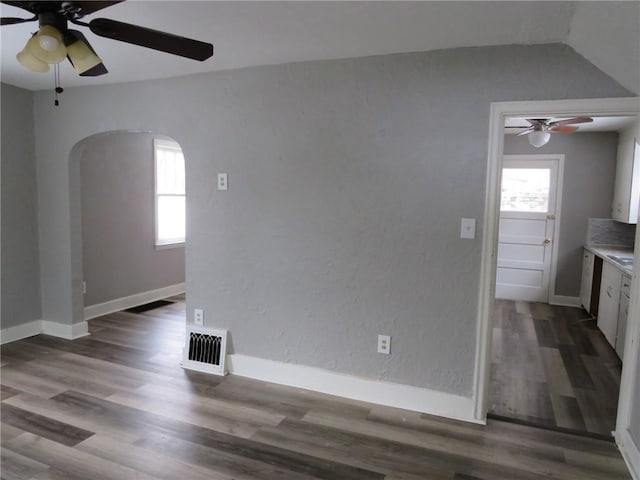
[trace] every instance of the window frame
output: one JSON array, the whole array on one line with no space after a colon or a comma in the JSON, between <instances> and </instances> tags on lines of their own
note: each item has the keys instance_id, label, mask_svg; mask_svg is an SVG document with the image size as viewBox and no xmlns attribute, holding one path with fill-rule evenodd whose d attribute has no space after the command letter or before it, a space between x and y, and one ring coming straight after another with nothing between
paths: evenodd
<instances>
[{"instance_id":1,"label":"window frame","mask_svg":"<svg viewBox=\"0 0 640 480\"><path fill-rule=\"evenodd\" d=\"M186 184L183 194L160 194L158 191L158 150L170 150L182 153L186 177L186 162L181 148L179 144L173 140L156 138L153 141L153 165L154 187L153 193L154 195L154 245L157 250L185 247L186 239ZM185 236L166 239L160 239L159 234L159 197L183 197L185 200Z\"/></svg>"}]
</instances>

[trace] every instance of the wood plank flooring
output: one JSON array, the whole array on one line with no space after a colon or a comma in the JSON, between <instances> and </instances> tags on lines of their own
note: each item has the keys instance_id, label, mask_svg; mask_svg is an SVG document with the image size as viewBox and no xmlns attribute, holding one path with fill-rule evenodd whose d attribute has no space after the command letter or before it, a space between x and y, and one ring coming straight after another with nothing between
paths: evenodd
<instances>
[{"instance_id":1,"label":"wood plank flooring","mask_svg":"<svg viewBox=\"0 0 640 480\"><path fill-rule=\"evenodd\" d=\"M139 314L121 312L90 320L90 336L72 342L42 335L5 345L1 348L1 478L8 480L123 480L127 479L244 480L378 480L453 480L630 479L614 443L493 420L485 427L364 403L233 376L221 377L185 371L179 367L185 324L184 303L175 297L176 303ZM561 364L564 355L548 346L549 352L537 359L533 369L541 375L546 363ZM583 399L561 395L560 405L569 417ZM554 338L552 325L541 324L539 328L548 329L548 341ZM605 380L593 374L590 381L595 385ZM535 335L533 323L527 327L527 335ZM585 363L587 372L596 367ZM560 372L554 381L563 382ZM526 354L536 358L533 349ZM515 348L508 342L504 348Z\"/></svg>"},{"instance_id":2,"label":"wood plank flooring","mask_svg":"<svg viewBox=\"0 0 640 480\"><path fill-rule=\"evenodd\" d=\"M622 362L586 312L578 308L553 306L547 304L496 300L489 412L499 418L503 417L547 427L566 429L611 438L611 433L615 428Z\"/></svg>"}]
</instances>

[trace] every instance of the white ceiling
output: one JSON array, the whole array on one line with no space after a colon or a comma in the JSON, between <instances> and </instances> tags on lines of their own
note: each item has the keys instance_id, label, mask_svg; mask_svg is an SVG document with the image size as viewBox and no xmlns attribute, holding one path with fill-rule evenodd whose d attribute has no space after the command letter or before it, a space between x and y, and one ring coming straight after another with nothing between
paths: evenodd
<instances>
[{"instance_id":1,"label":"white ceiling","mask_svg":"<svg viewBox=\"0 0 640 480\"><path fill-rule=\"evenodd\" d=\"M62 86L79 86L162 78L225 69L311 60L332 59L470 46L561 42L571 44L572 36L580 48L580 53L618 80L622 85L638 93L640 87L640 33L633 16L637 9L640 18L640 2L605 2L608 22L622 17L621 29L616 23L598 24L599 1L593 7L572 2L516 1L511 2L457 1L431 2L365 2L351 1L281 2L143 1L129 0L86 17L85 21L102 17L136 24L213 43L215 47L214 57L202 63L96 36L86 29L85 34L109 70L109 75L92 78L76 76L67 61L61 64ZM34 90L53 88L53 73L42 74L30 72L17 63L15 56L37 28L37 23L3 26L0 30L1 50L1 78L3 82ZM1 16L29 17L28 13L14 7L0 5ZM615 24L615 35L601 36ZM594 42L588 34L595 31L600 41ZM599 64L588 56L592 49Z\"/></svg>"}]
</instances>

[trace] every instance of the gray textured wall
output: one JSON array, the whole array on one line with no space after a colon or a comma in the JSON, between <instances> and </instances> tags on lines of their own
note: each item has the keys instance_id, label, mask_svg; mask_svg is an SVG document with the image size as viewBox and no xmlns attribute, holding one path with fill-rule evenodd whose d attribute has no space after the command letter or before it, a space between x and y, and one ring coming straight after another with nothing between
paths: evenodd
<instances>
[{"instance_id":1,"label":"gray textured wall","mask_svg":"<svg viewBox=\"0 0 640 480\"><path fill-rule=\"evenodd\" d=\"M33 113L33 93L13 86L1 84L1 142L2 146L1 159L1 207L1 266L1 306L0 327L3 329L41 318L39 251L38 242L36 166L34 144Z\"/></svg>"},{"instance_id":2,"label":"gray textured wall","mask_svg":"<svg viewBox=\"0 0 640 480\"><path fill-rule=\"evenodd\" d=\"M41 243L53 247L42 261L44 316L62 322L81 317L77 258L80 243L76 199L79 195L75 177L66 169L73 146L88 135L109 130L144 129L169 135L181 144L191 166L187 171L189 241L186 252L188 309L205 308L205 324L230 329L232 352L468 395L472 393L489 113L491 101L628 96L628 92L565 45L473 48L250 68L175 79L66 90L60 108L51 106L49 91L36 94L38 177L47 180L39 186ZM460 217L478 218L478 238L473 241L459 239ZM393 355L376 354L376 334L393 335ZM215 191L216 172L229 173L229 191Z\"/></svg>"},{"instance_id":3,"label":"gray textured wall","mask_svg":"<svg viewBox=\"0 0 640 480\"><path fill-rule=\"evenodd\" d=\"M504 154L565 154L561 219L555 295L579 297L580 290L582 263L582 249L584 245L588 218L610 218L615 175L618 134L614 132L600 132L596 133L577 133L570 135L553 135L549 143L539 148L531 146L525 136L505 135Z\"/></svg>"},{"instance_id":4,"label":"gray textured wall","mask_svg":"<svg viewBox=\"0 0 640 480\"><path fill-rule=\"evenodd\" d=\"M87 140L80 163L83 260L83 270L88 289L83 302L88 306L184 282L185 268L184 247L155 250L155 230L153 133L116 132L93 137Z\"/></svg>"}]
</instances>

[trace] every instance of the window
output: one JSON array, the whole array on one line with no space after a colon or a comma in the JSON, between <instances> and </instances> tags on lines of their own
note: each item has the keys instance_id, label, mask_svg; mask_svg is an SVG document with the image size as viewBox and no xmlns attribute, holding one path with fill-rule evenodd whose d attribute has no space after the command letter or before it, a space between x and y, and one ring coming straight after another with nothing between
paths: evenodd
<instances>
[{"instance_id":1,"label":"window","mask_svg":"<svg viewBox=\"0 0 640 480\"><path fill-rule=\"evenodd\" d=\"M183 153L179 145L175 141L154 139L155 163L155 196L156 218L156 246L184 243L186 230L185 211L186 206L185 181L185 166Z\"/></svg>"},{"instance_id":2,"label":"window","mask_svg":"<svg viewBox=\"0 0 640 480\"><path fill-rule=\"evenodd\" d=\"M550 174L550 170L541 168L504 168L502 176L501 207L501 211L536 212L547 212L549 208Z\"/></svg>"}]
</instances>

